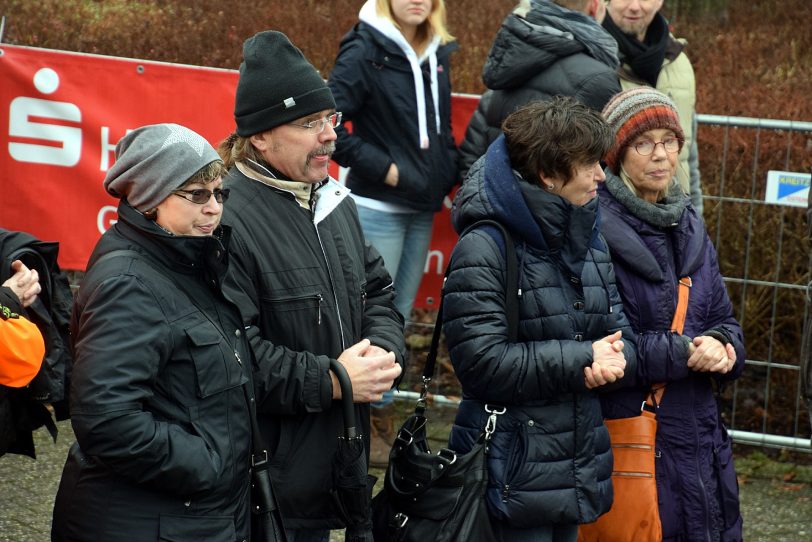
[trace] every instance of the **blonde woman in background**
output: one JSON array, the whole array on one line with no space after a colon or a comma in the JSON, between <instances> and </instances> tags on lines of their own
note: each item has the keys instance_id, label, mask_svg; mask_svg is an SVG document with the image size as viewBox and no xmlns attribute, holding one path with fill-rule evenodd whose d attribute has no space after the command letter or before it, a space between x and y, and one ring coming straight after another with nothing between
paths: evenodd
<instances>
[{"instance_id":1,"label":"blonde woman in background","mask_svg":"<svg viewBox=\"0 0 812 542\"><path fill-rule=\"evenodd\" d=\"M350 170L346 182L352 192L366 239L380 252L394 281L397 308L407 322L422 278L430 241L434 213L440 210L445 196L458 179L457 152L451 129L449 55L458 48L445 26L446 11L443 0L368 0L361 8L358 22L344 38L328 83L344 120L353 122L351 134L343 125L336 128L338 138L333 159ZM385 463L391 438L388 413L379 409L373 420L373 429L372 465ZM377 406L383 407L392 402L390 391Z\"/></svg>"}]
</instances>

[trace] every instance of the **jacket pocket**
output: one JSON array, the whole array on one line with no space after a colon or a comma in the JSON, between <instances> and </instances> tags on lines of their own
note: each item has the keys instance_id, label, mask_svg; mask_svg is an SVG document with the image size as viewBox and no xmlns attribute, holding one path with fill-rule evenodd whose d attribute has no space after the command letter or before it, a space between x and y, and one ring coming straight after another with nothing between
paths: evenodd
<instances>
[{"instance_id":1,"label":"jacket pocket","mask_svg":"<svg viewBox=\"0 0 812 542\"><path fill-rule=\"evenodd\" d=\"M229 516L187 516L161 515L159 521L159 542L197 542L201 541L214 542L232 542L236 540L236 531L233 518Z\"/></svg>"},{"instance_id":2,"label":"jacket pocket","mask_svg":"<svg viewBox=\"0 0 812 542\"><path fill-rule=\"evenodd\" d=\"M189 348L196 375L197 393L198 397L203 399L240 385L247 380L243 373L242 367L233 348L227 344L221 333L210 322L204 322L185 330L189 343Z\"/></svg>"},{"instance_id":3,"label":"jacket pocket","mask_svg":"<svg viewBox=\"0 0 812 542\"><path fill-rule=\"evenodd\" d=\"M725 529L732 527L737 523L740 515L739 502L739 490L733 460L732 449L726 429L722 428L723 434L723 440L721 444L714 447L713 453L714 459L714 466L717 488L717 498Z\"/></svg>"},{"instance_id":4,"label":"jacket pocket","mask_svg":"<svg viewBox=\"0 0 812 542\"><path fill-rule=\"evenodd\" d=\"M390 157L397 166L398 170L398 184L395 188L387 187L399 194L406 201L413 201L417 203L425 203L430 201L433 195L427 166L421 167L420 151L415 151L415 156L402 147L393 145L388 148Z\"/></svg>"},{"instance_id":5,"label":"jacket pocket","mask_svg":"<svg viewBox=\"0 0 812 542\"><path fill-rule=\"evenodd\" d=\"M290 313L300 313L296 320L307 325L319 325L322 323L323 313L324 297L321 293L315 292L305 292L291 295L272 297L263 297L261 300L263 307L271 313L272 317L290 319Z\"/></svg>"},{"instance_id":6,"label":"jacket pocket","mask_svg":"<svg viewBox=\"0 0 812 542\"><path fill-rule=\"evenodd\" d=\"M519 484L525 476L520 476L526 466L527 454L528 449L527 434L524 424L519 423L514 431L510 432L509 442L505 462L504 479L501 483L500 488L500 497L503 503L507 503Z\"/></svg>"}]
</instances>

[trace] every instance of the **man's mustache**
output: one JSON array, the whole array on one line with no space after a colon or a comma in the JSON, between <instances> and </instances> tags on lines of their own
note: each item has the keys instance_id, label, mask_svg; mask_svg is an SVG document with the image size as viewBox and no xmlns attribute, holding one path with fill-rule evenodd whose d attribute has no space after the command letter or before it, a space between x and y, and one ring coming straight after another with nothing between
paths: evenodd
<instances>
[{"instance_id":1,"label":"man's mustache","mask_svg":"<svg viewBox=\"0 0 812 542\"><path fill-rule=\"evenodd\" d=\"M336 142L332 141L328 143L319 147L313 151L308 155L308 160L318 155L326 155L330 156L334 153L335 149L335 143Z\"/></svg>"}]
</instances>

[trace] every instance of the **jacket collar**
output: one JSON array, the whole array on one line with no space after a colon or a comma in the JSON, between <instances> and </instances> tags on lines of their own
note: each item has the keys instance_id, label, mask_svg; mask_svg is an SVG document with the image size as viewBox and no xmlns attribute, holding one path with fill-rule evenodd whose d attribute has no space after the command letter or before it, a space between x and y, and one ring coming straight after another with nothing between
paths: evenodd
<instances>
[{"instance_id":1,"label":"jacket collar","mask_svg":"<svg viewBox=\"0 0 812 542\"><path fill-rule=\"evenodd\" d=\"M310 209L312 196L315 189L313 184L294 181L288 178L272 166L266 162L256 162L252 160L247 160L244 162L238 162L235 164L237 168L244 176L272 187L278 190L291 194L299 205L306 209Z\"/></svg>"},{"instance_id":2,"label":"jacket collar","mask_svg":"<svg viewBox=\"0 0 812 542\"><path fill-rule=\"evenodd\" d=\"M215 278L219 283L225 274L228 263L228 247L231 235L230 226L220 224L212 236L177 236L165 231L134 208L123 198L118 207L118 221L114 227L122 236L130 241L139 252L145 253L151 260L180 273L191 275L203 274L205 278Z\"/></svg>"},{"instance_id":3,"label":"jacket collar","mask_svg":"<svg viewBox=\"0 0 812 542\"><path fill-rule=\"evenodd\" d=\"M507 152L504 136L500 136L489 148L486 154L472 169L472 175L463 186L455 201L455 227L459 232L468 225L483 218L491 218L505 225L515 238L541 250L558 253L563 265L575 276L579 276L589 249L606 250L598 234L598 205L596 199L583 206L575 206L560 196L545 191L539 185L526 182L516 171L512 170Z\"/></svg>"},{"instance_id":4,"label":"jacket collar","mask_svg":"<svg viewBox=\"0 0 812 542\"><path fill-rule=\"evenodd\" d=\"M649 238L668 236L673 247L674 269L679 276L690 276L701 266L704 259L705 241L704 226L690 203L682 199L677 204L681 210L673 223L666 226L654 224L641 217L638 206L629 205L632 197L638 199L626 188L629 198L618 199L615 194L620 191L615 187L623 182L607 168L607 181L599 187L599 200L603 219L601 231L611 250L613 259L618 259L627 267L652 282L659 282L666 279L661 263L656 260L645 240Z\"/></svg>"},{"instance_id":5,"label":"jacket collar","mask_svg":"<svg viewBox=\"0 0 812 542\"><path fill-rule=\"evenodd\" d=\"M624 78L636 83L656 87L658 77L665 60L673 61L681 54L685 45L676 39L669 33L668 22L662 14L658 13L653 20L647 32L644 42L639 42L635 37L624 33L614 22L608 13L603 22L603 27L618 41L620 61L622 65L620 69L623 73Z\"/></svg>"}]
</instances>

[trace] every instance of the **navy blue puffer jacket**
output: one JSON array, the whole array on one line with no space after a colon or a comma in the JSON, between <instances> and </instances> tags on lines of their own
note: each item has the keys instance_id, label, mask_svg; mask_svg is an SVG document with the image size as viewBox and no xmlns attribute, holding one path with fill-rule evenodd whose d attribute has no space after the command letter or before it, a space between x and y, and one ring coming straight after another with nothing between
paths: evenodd
<instances>
[{"instance_id":1,"label":"navy blue puffer jacket","mask_svg":"<svg viewBox=\"0 0 812 542\"><path fill-rule=\"evenodd\" d=\"M479 219L489 218L499 221L511 232L519 260L518 283L523 292L519 305L519 330L517 343L509 343L505 310L505 260L498 242L485 229L476 229L460 239L452 255L452 268L444 292L444 328L452 362L463 389L463 398L451 435L451 448L462 453L470 449L485 425L487 403L506 407L506 413L499 417L489 459L490 481L487 496L490 512L498 520L518 528L590 522L609 509L612 501L611 481L612 459L607 431L603 423L597 394L585 387L583 368L592 363L592 342L622 329L628 372L634 372L635 350L631 330L622 310L606 245L597 230L597 200L580 208L517 177L511 169L503 136L492 144L485 157L476 162L454 202L453 219L458 232Z\"/></svg>"}]
</instances>

